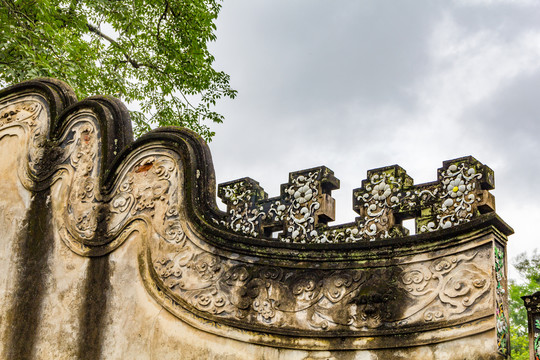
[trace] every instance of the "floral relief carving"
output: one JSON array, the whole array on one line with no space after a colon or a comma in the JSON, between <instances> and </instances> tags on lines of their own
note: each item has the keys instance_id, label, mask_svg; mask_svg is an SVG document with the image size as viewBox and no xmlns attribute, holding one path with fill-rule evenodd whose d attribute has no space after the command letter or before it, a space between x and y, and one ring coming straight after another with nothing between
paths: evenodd
<instances>
[{"instance_id":1,"label":"floral relief carving","mask_svg":"<svg viewBox=\"0 0 540 360\"><path fill-rule=\"evenodd\" d=\"M364 183L363 189L358 189L355 195L363 221L359 222L357 231L352 234L348 237L347 242L355 241L359 241L366 238L372 239L379 238L387 238L391 236L390 232L394 221L391 209L399 205L401 193L399 191L404 187L405 183L412 182L403 172L392 169L389 171L385 171L381 173L372 173Z\"/></svg>"},{"instance_id":2,"label":"floral relief carving","mask_svg":"<svg viewBox=\"0 0 540 360\"><path fill-rule=\"evenodd\" d=\"M436 217L436 221L430 221L419 230L423 232L449 228L456 225L469 221L474 215L473 206L477 198L475 191L478 183L473 180L481 180L482 174L477 172L475 168L465 163L461 163L457 165L455 164L450 165L442 175L441 187L442 189L440 199L442 203L439 212Z\"/></svg>"},{"instance_id":3,"label":"floral relief carving","mask_svg":"<svg viewBox=\"0 0 540 360\"><path fill-rule=\"evenodd\" d=\"M283 186L281 197L269 199L257 182L248 178L220 185L218 194L228 206L229 219L218 222L223 226L250 236L261 236L264 227L275 228L276 223L280 224L284 234L280 237L281 241L299 243L314 242L319 235L316 226L318 222L318 211L321 207L321 183L328 170L323 167L291 174L290 182Z\"/></svg>"},{"instance_id":4,"label":"floral relief carving","mask_svg":"<svg viewBox=\"0 0 540 360\"><path fill-rule=\"evenodd\" d=\"M330 170L323 167L292 173L288 184L283 184L281 196L269 199L256 181L246 178L220 185L219 195L228 207L229 217L218 223L232 230L254 237L268 236L270 231L282 230L278 240L285 242L314 243L349 243L406 236L409 232L400 224L403 219L416 218L416 231L420 233L446 229L468 222L480 214L480 208L484 212L494 211L493 197L484 192L493 187L493 172L473 158L469 157L445 162L445 166L439 170L439 180L432 183L413 185L413 181L402 168L397 165L368 171L368 178L362 182L362 187L353 191L354 208L360 215L354 223L328 227L327 221L333 219L333 201L329 191L338 187L339 183Z\"/></svg>"},{"instance_id":5,"label":"floral relief carving","mask_svg":"<svg viewBox=\"0 0 540 360\"><path fill-rule=\"evenodd\" d=\"M320 174L318 170L293 178L290 186L285 191L287 195L286 199L291 203L285 216L287 226L287 231L290 235L290 241L303 243L309 238L315 238L318 234L314 228L315 222L315 212L320 208L320 204L317 200L318 191L316 184L316 180ZM283 241L288 241L288 238L283 238Z\"/></svg>"},{"instance_id":6,"label":"floral relief carving","mask_svg":"<svg viewBox=\"0 0 540 360\"><path fill-rule=\"evenodd\" d=\"M218 223L231 229L248 235L255 236L259 235L258 229L262 218L263 220L266 216L261 206L255 207L250 206L257 195L258 184L254 184L246 180L225 185L220 187L220 196L231 205L229 210L230 216L229 221L222 221Z\"/></svg>"}]
</instances>

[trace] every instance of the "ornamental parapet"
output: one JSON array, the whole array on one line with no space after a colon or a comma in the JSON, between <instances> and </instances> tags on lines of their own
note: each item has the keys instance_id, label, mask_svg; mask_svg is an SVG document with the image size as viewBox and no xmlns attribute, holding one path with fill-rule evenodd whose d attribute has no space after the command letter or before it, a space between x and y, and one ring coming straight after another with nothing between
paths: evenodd
<instances>
[{"instance_id":1,"label":"ornamental parapet","mask_svg":"<svg viewBox=\"0 0 540 360\"><path fill-rule=\"evenodd\" d=\"M336 206L331 192L339 187L339 181L326 166L291 173L279 196L270 198L255 180L246 178L218 185L217 194L228 207L225 213L216 206L216 185L210 151L202 139L191 131L175 128L156 129L133 142L128 112L118 100L99 96L77 102L71 89L59 81L44 79L16 85L0 92L0 169L5 169L0 184L0 209L17 209L0 230L5 244L53 244L53 250L38 251L36 246L13 246L18 255L0 257L2 284L14 284L23 290L2 291L2 315L8 325L1 327L4 349L20 347L46 348L57 341L38 342L48 334L29 334L24 345L17 340L28 322L41 324L35 329L58 329L58 317L47 317L47 312L15 311L21 302L35 309L59 309L83 312L68 318L75 323L67 333L78 334L84 339L72 346L84 349L94 340L101 355L107 351L103 344L119 347L106 336L113 336L140 350L135 356L150 358L153 347L146 346L145 339L162 335L161 346L184 350L197 345L200 356L217 359L220 355L209 343L251 352L253 359L276 359L286 352L289 359L343 358L348 350L388 358L444 358L505 359L509 357L506 242L513 230L496 215L493 196L488 191L494 187L493 170L470 156L444 162L433 183L417 184L397 165L371 170L358 189L353 190L353 208L359 215L353 223L332 226ZM28 297L24 289L29 284L37 289L48 288L49 295ZM405 219L415 219L416 233L412 235L401 225ZM88 278L87 286L79 286L80 276ZM57 347L65 349L68 336ZM267 348L281 348L277 354ZM243 358L231 352L231 359Z\"/></svg>"},{"instance_id":2,"label":"ornamental parapet","mask_svg":"<svg viewBox=\"0 0 540 360\"><path fill-rule=\"evenodd\" d=\"M353 209L360 215L353 223L328 227L328 222L335 219L335 202L331 195L332 190L339 189L339 181L331 170L323 166L290 173L288 183L282 185L280 196L270 199L256 180L245 178L218 185L218 195L227 206L228 218L217 223L237 232L254 237L271 237L276 234L279 241L298 243L352 243L379 239L405 237L410 231L402 226L403 220L415 219L415 234L437 231L468 222L482 214L496 211L494 197L489 191L494 188L494 175L491 169L470 156L443 162L443 168L437 169L437 181L415 185L404 169L396 165L370 170L361 187L353 191Z\"/></svg>"}]
</instances>

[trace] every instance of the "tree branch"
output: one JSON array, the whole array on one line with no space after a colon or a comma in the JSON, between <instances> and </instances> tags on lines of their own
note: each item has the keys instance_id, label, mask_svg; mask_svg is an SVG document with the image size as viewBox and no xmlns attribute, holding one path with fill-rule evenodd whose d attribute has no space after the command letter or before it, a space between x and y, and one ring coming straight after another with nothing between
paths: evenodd
<instances>
[{"instance_id":1,"label":"tree branch","mask_svg":"<svg viewBox=\"0 0 540 360\"><path fill-rule=\"evenodd\" d=\"M117 41L105 34L99 29L95 26L91 24L87 24L88 29L92 32L104 39L122 51L123 54L126 59L134 68L138 68L142 66L146 66L148 67L155 68L154 67L148 64L142 64L131 58L127 52L124 49Z\"/></svg>"},{"instance_id":2,"label":"tree branch","mask_svg":"<svg viewBox=\"0 0 540 360\"><path fill-rule=\"evenodd\" d=\"M156 38L159 42L160 38L160 28L162 20L166 17L167 12L169 8L169 3L170 2L166 1L166 4L164 12L163 12L158 21L157 28L157 33Z\"/></svg>"},{"instance_id":3,"label":"tree branch","mask_svg":"<svg viewBox=\"0 0 540 360\"><path fill-rule=\"evenodd\" d=\"M125 52L123 48L118 42L107 35L103 33L95 26L91 24L87 24L88 29L92 32L106 40L115 46L120 50L121 50L128 63L129 63L135 68L139 68L143 66L150 68L156 71L169 78L171 76L161 69L156 66L152 64L140 63L133 59ZM192 105L185 95L182 91L178 89L178 91L184 99L188 105L194 109L196 109L196 107Z\"/></svg>"},{"instance_id":4,"label":"tree branch","mask_svg":"<svg viewBox=\"0 0 540 360\"><path fill-rule=\"evenodd\" d=\"M95 26L87 23L87 26L90 31L94 33L103 38L109 42L120 48L122 47L112 38L105 34L99 29Z\"/></svg>"}]
</instances>

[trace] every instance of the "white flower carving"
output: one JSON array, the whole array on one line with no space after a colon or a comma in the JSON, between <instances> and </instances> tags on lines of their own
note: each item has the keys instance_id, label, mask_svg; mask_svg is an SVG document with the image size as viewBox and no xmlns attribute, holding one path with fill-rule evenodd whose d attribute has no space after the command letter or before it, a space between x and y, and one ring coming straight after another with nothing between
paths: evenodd
<instances>
[{"instance_id":1,"label":"white flower carving","mask_svg":"<svg viewBox=\"0 0 540 360\"><path fill-rule=\"evenodd\" d=\"M450 181L447 187L448 194L453 198L460 197L464 194L466 190L466 186L464 181L462 180L461 176L458 176L458 177Z\"/></svg>"},{"instance_id":2,"label":"white flower carving","mask_svg":"<svg viewBox=\"0 0 540 360\"><path fill-rule=\"evenodd\" d=\"M498 319L497 320L496 325L498 334L499 333L503 333L502 332L506 331L506 322L504 320Z\"/></svg>"},{"instance_id":3,"label":"white flower carving","mask_svg":"<svg viewBox=\"0 0 540 360\"><path fill-rule=\"evenodd\" d=\"M387 184L383 181L374 186L374 187L372 191L373 199L376 200L384 200L389 196L391 195L391 190L390 185Z\"/></svg>"},{"instance_id":4,"label":"white flower carving","mask_svg":"<svg viewBox=\"0 0 540 360\"><path fill-rule=\"evenodd\" d=\"M296 191L295 190L294 196L295 200L300 204L307 202L312 199L313 195L313 191L312 190L308 185L305 185L301 187Z\"/></svg>"}]
</instances>

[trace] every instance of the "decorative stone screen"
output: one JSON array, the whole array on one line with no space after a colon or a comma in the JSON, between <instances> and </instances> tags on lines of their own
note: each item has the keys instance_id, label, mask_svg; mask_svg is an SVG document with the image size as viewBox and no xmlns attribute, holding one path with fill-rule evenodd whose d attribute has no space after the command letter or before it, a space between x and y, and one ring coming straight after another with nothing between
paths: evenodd
<instances>
[{"instance_id":1,"label":"decorative stone screen","mask_svg":"<svg viewBox=\"0 0 540 360\"><path fill-rule=\"evenodd\" d=\"M494 172L471 156L444 162L433 183L417 184L397 165L368 171L367 177L353 193L353 206L359 215L353 223L332 226L335 205L331 192L339 187L339 181L326 166L291 173L279 196L270 199L255 180L246 178L218 185L217 194L227 206L227 213L217 209L213 166L208 148L198 135L181 128L156 129L134 142L127 110L118 100L100 96L77 102L70 88L57 80L43 79L17 85L0 92L0 269L0 358L173 359L504 359L509 358L506 265L506 238L513 230L494 213ZM401 222L415 218L416 235L409 235Z\"/></svg>"}]
</instances>

